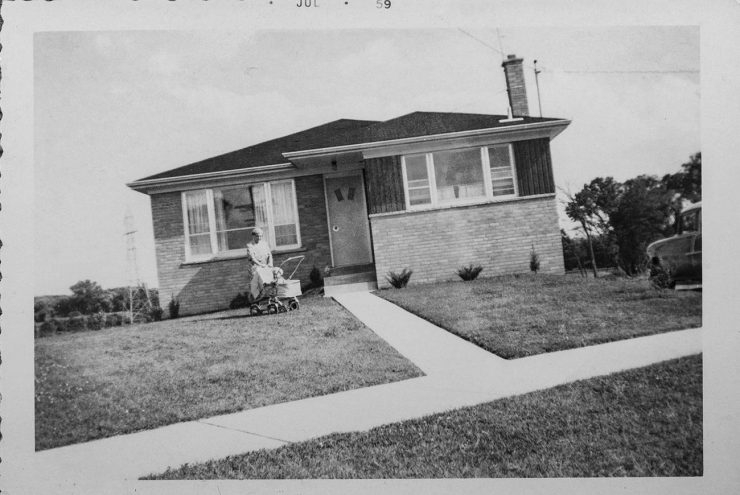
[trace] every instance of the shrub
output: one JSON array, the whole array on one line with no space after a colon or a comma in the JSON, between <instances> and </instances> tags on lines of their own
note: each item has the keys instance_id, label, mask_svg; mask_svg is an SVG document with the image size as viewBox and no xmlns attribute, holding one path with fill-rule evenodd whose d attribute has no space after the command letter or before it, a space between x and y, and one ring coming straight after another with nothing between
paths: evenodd
<instances>
[{"instance_id":1,"label":"shrub","mask_svg":"<svg viewBox=\"0 0 740 495\"><path fill-rule=\"evenodd\" d=\"M117 313L109 313L111 314L106 314L105 319L105 327L121 326L123 322L123 319L121 315Z\"/></svg>"},{"instance_id":2,"label":"shrub","mask_svg":"<svg viewBox=\"0 0 740 495\"><path fill-rule=\"evenodd\" d=\"M56 332L65 332L69 330L68 325L68 318L56 318L56 317L49 320L49 323L54 326Z\"/></svg>"},{"instance_id":3,"label":"shrub","mask_svg":"<svg viewBox=\"0 0 740 495\"><path fill-rule=\"evenodd\" d=\"M78 311L74 310L76 311L71 311L67 316L71 318L75 317L79 317L82 316L82 313Z\"/></svg>"},{"instance_id":4,"label":"shrub","mask_svg":"<svg viewBox=\"0 0 740 495\"><path fill-rule=\"evenodd\" d=\"M229 307L231 309L237 309L244 308L249 306L249 302L248 293L247 292L243 293L238 293L231 301Z\"/></svg>"},{"instance_id":5,"label":"shrub","mask_svg":"<svg viewBox=\"0 0 740 495\"><path fill-rule=\"evenodd\" d=\"M458 269L457 273L463 281L471 281L477 278L480 273L483 269L481 265L475 266L471 264L468 266L464 266Z\"/></svg>"},{"instance_id":6,"label":"shrub","mask_svg":"<svg viewBox=\"0 0 740 495\"><path fill-rule=\"evenodd\" d=\"M177 299L178 298L173 297L170 301L168 305L169 315L172 319L178 318L179 315L180 303Z\"/></svg>"},{"instance_id":7,"label":"shrub","mask_svg":"<svg viewBox=\"0 0 740 495\"><path fill-rule=\"evenodd\" d=\"M650 266L650 271L649 280L652 286L657 289L670 289L676 286L672 276L671 270L666 268L661 264L654 261Z\"/></svg>"},{"instance_id":8,"label":"shrub","mask_svg":"<svg viewBox=\"0 0 740 495\"><path fill-rule=\"evenodd\" d=\"M87 328L86 322L86 318L83 316L75 316L67 318L67 326L66 331L81 331Z\"/></svg>"},{"instance_id":9,"label":"shrub","mask_svg":"<svg viewBox=\"0 0 740 495\"><path fill-rule=\"evenodd\" d=\"M104 312L100 312L87 316L87 329L92 330L99 330L105 327L106 316Z\"/></svg>"},{"instance_id":10,"label":"shrub","mask_svg":"<svg viewBox=\"0 0 740 495\"><path fill-rule=\"evenodd\" d=\"M309 277L311 281L311 286L314 288L318 288L323 287L324 283L323 276L320 270L314 265L310 273Z\"/></svg>"},{"instance_id":11,"label":"shrub","mask_svg":"<svg viewBox=\"0 0 740 495\"><path fill-rule=\"evenodd\" d=\"M37 323L45 322L47 317L47 310L43 309L40 310L35 312L34 317L34 321Z\"/></svg>"},{"instance_id":12,"label":"shrub","mask_svg":"<svg viewBox=\"0 0 740 495\"><path fill-rule=\"evenodd\" d=\"M45 321L40 325L39 330L39 335L40 337L51 335L56 333L58 328L55 319L50 319L52 320Z\"/></svg>"},{"instance_id":13,"label":"shrub","mask_svg":"<svg viewBox=\"0 0 740 495\"><path fill-rule=\"evenodd\" d=\"M533 246L532 247L530 254L530 261L529 265L532 272L537 273L540 267L540 261L539 256L536 252Z\"/></svg>"},{"instance_id":14,"label":"shrub","mask_svg":"<svg viewBox=\"0 0 740 495\"><path fill-rule=\"evenodd\" d=\"M402 288L406 287L413 272L414 271L407 268L404 268L401 273L389 272L386 278L391 285L396 288Z\"/></svg>"},{"instance_id":15,"label":"shrub","mask_svg":"<svg viewBox=\"0 0 740 495\"><path fill-rule=\"evenodd\" d=\"M148 316L151 321L161 321L164 311L158 304L156 305L153 304L150 308L148 312Z\"/></svg>"}]
</instances>

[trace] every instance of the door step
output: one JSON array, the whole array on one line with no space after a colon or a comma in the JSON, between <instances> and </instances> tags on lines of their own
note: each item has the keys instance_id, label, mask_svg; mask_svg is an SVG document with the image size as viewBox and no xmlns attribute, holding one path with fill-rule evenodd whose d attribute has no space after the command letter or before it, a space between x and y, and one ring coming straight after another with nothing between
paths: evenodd
<instances>
[{"instance_id":1,"label":"door step","mask_svg":"<svg viewBox=\"0 0 740 495\"><path fill-rule=\"evenodd\" d=\"M345 270L347 271L334 270L332 275L324 278L324 290L325 296L330 297L335 294L339 294L352 292L377 290L376 276L374 270L368 271L366 267L364 271Z\"/></svg>"},{"instance_id":2,"label":"door step","mask_svg":"<svg viewBox=\"0 0 740 495\"><path fill-rule=\"evenodd\" d=\"M369 292L377 289L377 284L375 281L361 282L338 285L324 285L324 297L330 297L337 295L355 292Z\"/></svg>"}]
</instances>

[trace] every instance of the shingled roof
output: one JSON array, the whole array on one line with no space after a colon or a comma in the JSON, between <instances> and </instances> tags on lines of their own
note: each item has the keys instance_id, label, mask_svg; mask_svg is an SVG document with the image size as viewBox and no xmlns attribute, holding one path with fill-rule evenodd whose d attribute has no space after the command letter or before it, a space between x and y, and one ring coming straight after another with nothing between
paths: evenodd
<instances>
[{"instance_id":1,"label":"shingled roof","mask_svg":"<svg viewBox=\"0 0 740 495\"><path fill-rule=\"evenodd\" d=\"M430 112L414 112L386 121L376 121L341 119L302 131L190 164L140 179L139 181L172 178L191 175L234 170L267 165L286 163L283 153L360 144L483 129L499 128L515 125L554 121L562 119L527 117L514 122L500 122L507 117L502 115Z\"/></svg>"}]
</instances>

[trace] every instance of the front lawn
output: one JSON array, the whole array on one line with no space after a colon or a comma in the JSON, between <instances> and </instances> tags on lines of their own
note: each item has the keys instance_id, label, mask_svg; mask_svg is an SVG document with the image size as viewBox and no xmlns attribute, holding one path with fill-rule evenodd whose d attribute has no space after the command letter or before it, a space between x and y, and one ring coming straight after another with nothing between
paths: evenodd
<instances>
[{"instance_id":1,"label":"front lawn","mask_svg":"<svg viewBox=\"0 0 740 495\"><path fill-rule=\"evenodd\" d=\"M405 478L530 477L700 476L703 472L702 415L702 356L692 356L639 369L587 380L477 406L384 426L361 433L336 434L271 450L263 450L200 464L189 465L154 476L149 479Z\"/></svg>"},{"instance_id":2,"label":"front lawn","mask_svg":"<svg viewBox=\"0 0 740 495\"><path fill-rule=\"evenodd\" d=\"M675 330L700 327L702 319L702 293L653 289L647 280L609 277L599 279L538 274L534 275L511 276L411 286L401 289L379 290L378 295L419 316L501 357L514 358Z\"/></svg>"},{"instance_id":3,"label":"front lawn","mask_svg":"<svg viewBox=\"0 0 740 495\"><path fill-rule=\"evenodd\" d=\"M420 376L420 371L335 302L321 298L303 298L301 310L279 315L246 317L247 309L134 326L59 335L35 340L35 389L36 449L40 450L199 418Z\"/></svg>"}]
</instances>

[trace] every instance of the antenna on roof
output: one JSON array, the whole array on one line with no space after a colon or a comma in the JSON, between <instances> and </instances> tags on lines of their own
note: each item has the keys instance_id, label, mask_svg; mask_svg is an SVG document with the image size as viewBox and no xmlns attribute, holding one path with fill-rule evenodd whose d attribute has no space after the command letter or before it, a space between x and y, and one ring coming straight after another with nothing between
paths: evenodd
<instances>
[{"instance_id":1,"label":"antenna on roof","mask_svg":"<svg viewBox=\"0 0 740 495\"><path fill-rule=\"evenodd\" d=\"M505 59L505 55L502 47L500 31L499 28L496 28L497 38L498 39L499 51L501 53L502 61L506 60Z\"/></svg>"},{"instance_id":2,"label":"antenna on roof","mask_svg":"<svg viewBox=\"0 0 740 495\"><path fill-rule=\"evenodd\" d=\"M538 99L539 115L540 119L542 117L541 102L539 85L538 80L538 74L542 71L537 69L537 61L535 58L534 63L534 70Z\"/></svg>"}]
</instances>

